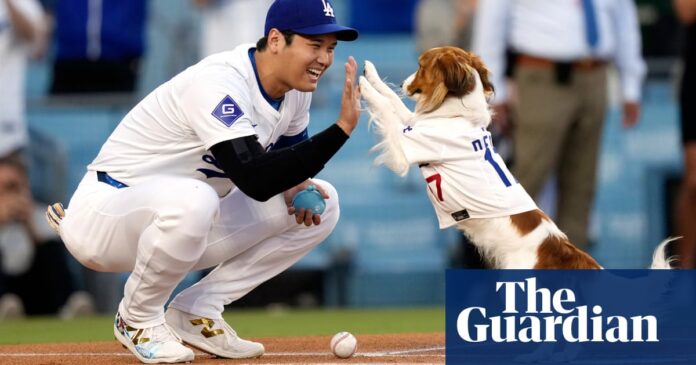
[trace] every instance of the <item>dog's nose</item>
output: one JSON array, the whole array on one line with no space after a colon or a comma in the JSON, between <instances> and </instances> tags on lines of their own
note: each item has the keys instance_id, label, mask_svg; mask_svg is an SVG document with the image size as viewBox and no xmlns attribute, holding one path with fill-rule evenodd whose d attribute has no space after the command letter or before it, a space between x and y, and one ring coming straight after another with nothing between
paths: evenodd
<instances>
[{"instance_id":1,"label":"dog's nose","mask_svg":"<svg viewBox=\"0 0 696 365\"><path fill-rule=\"evenodd\" d=\"M403 89L403 84L404 86L403 81L399 86L399 88Z\"/></svg>"}]
</instances>

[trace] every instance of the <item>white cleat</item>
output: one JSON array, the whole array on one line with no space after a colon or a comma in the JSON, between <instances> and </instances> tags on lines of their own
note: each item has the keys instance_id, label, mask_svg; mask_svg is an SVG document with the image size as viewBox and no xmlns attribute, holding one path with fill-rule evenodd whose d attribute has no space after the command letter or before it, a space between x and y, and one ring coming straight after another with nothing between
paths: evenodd
<instances>
[{"instance_id":1,"label":"white cleat","mask_svg":"<svg viewBox=\"0 0 696 365\"><path fill-rule=\"evenodd\" d=\"M238 359L251 358L259 357L264 354L265 350L262 344L242 339L235 332L223 319L212 319L198 316L181 311L170 307L165 314L165 318L167 323L183 340L187 344L218 357Z\"/></svg>"},{"instance_id":2,"label":"white cleat","mask_svg":"<svg viewBox=\"0 0 696 365\"><path fill-rule=\"evenodd\" d=\"M120 343L134 354L141 362L150 364L155 363L177 363L194 361L194 352L189 348L183 345L181 341L167 324L163 324L149 328L137 329L127 325L118 312L115 317L114 328L114 334L116 338Z\"/></svg>"}]
</instances>

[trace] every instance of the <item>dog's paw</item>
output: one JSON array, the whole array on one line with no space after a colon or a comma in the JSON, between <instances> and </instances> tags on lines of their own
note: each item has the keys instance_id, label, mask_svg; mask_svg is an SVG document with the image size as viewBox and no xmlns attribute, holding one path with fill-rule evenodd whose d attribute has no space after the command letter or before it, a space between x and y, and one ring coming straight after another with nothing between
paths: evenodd
<instances>
[{"instance_id":1,"label":"dog's paw","mask_svg":"<svg viewBox=\"0 0 696 365\"><path fill-rule=\"evenodd\" d=\"M401 123L406 124L412 119L413 114L403 103L400 96L385 83L382 80L375 66L370 61L366 60L364 66L364 76L369 84L372 86L375 91L387 99L392 106L392 110L397 114Z\"/></svg>"},{"instance_id":2,"label":"dog's paw","mask_svg":"<svg viewBox=\"0 0 696 365\"><path fill-rule=\"evenodd\" d=\"M398 96L381 78L375 66L371 62L366 60L364 67L364 76L374 89L380 94L388 98L394 98L400 100Z\"/></svg>"},{"instance_id":3,"label":"dog's paw","mask_svg":"<svg viewBox=\"0 0 696 365\"><path fill-rule=\"evenodd\" d=\"M361 94L367 108L370 118L368 125L369 129L375 127L374 131L381 135L387 135L393 130L401 130L402 122L393 107L388 98L378 92L374 87L364 76L359 77L359 83L361 90Z\"/></svg>"},{"instance_id":4,"label":"dog's paw","mask_svg":"<svg viewBox=\"0 0 696 365\"><path fill-rule=\"evenodd\" d=\"M378 114L382 112L386 109L390 108L390 104L388 99L385 96L381 95L367 79L366 77L360 76L359 80L359 84L361 92L362 97L366 102L368 110L371 114Z\"/></svg>"},{"instance_id":5,"label":"dog's paw","mask_svg":"<svg viewBox=\"0 0 696 365\"><path fill-rule=\"evenodd\" d=\"M364 71L363 73L364 75L370 83L381 82L382 82L377 70L373 63L368 60L365 60L364 67Z\"/></svg>"}]
</instances>

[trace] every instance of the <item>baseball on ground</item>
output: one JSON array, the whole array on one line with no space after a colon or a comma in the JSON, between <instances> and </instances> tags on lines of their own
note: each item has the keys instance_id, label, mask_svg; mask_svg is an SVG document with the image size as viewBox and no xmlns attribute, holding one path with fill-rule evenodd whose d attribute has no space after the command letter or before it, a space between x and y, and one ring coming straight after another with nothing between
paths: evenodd
<instances>
[{"instance_id":1,"label":"baseball on ground","mask_svg":"<svg viewBox=\"0 0 696 365\"><path fill-rule=\"evenodd\" d=\"M354 355L357 349L357 340L351 333L347 332L340 332L332 337L330 344L331 350L336 357L343 358L348 358Z\"/></svg>"}]
</instances>

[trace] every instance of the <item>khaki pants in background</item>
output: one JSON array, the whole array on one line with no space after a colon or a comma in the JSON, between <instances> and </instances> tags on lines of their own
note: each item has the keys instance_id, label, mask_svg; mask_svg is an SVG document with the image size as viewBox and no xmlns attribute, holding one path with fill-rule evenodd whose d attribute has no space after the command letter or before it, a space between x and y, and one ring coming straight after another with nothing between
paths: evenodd
<instances>
[{"instance_id":1,"label":"khaki pants in background","mask_svg":"<svg viewBox=\"0 0 696 365\"><path fill-rule=\"evenodd\" d=\"M515 125L513 133L515 163L512 172L530 195L536 199L548 177L556 173L558 188L556 222L573 243L584 250L588 248L587 232L590 212L593 205L600 141L607 105L607 77L606 66L588 70L575 70L568 84L557 84L553 68L548 68L519 65L515 72L514 79L517 89L518 101L512 106Z\"/></svg>"}]
</instances>

